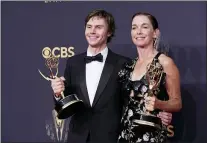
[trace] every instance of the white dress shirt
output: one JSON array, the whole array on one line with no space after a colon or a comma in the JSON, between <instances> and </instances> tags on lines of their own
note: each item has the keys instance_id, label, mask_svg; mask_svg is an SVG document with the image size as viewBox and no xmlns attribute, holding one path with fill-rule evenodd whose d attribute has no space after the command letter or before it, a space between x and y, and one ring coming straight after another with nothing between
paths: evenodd
<instances>
[{"instance_id":1,"label":"white dress shirt","mask_svg":"<svg viewBox=\"0 0 207 143\"><path fill-rule=\"evenodd\" d=\"M91 106L92 106L93 101L96 93L97 89L100 79L100 78L102 74L103 68L105 64L106 58L108 54L108 49L107 47L100 52L102 54L103 58L103 62L93 61L89 63L86 64L86 85L88 93ZM96 55L92 55L88 49L87 51L87 56L94 56ZM97 54L99 54L98 52Z\"/></svg>"}]
</instances>

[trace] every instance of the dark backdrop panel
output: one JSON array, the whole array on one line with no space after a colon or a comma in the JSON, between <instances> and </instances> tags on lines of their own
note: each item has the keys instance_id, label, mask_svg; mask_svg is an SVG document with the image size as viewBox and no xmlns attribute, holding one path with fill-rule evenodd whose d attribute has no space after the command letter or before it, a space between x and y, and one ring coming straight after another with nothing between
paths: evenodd
<instances>
[{"instance_id":1,"label":"dark backdrop panel","mask_svg":"<svg viewBox=\"0 0 207 143\"><path fill-rule=\"evenodd\" d=\"M178 66L181 76L181 84L183 103L183 108L181 112L173 115L174 137L170 138L174 142L191 142L195 143L204 141L206 133L207 109L205 102L207 101L206 92L206 2L71 2L61 2L52 2L48 3L42 2L2 2L2 62L2 141L20 141L18 142L31 141L35 142L44 141L49 141L45 129L45 121L51 118L51 111L53 107L52 93L50 83L45 80L39 75L38 70L39 69L46 74L48 72L44 64L44 59L42 55L42 51L45 46L51 49L65 47L74 47L73 53L78 54L86 50L87 44L84 35L84 20L86 16L91 10L99 8L105 9L113 14L115 18L117 26L116 36L109 45L112 50L120 54L130 57L136 57L136 47L132 44L130 35L131 21L131 17L135 12L142 11L151 13L157 17L161 30L163 43L169 46L170 50L170 55ZM62 57L60 60L59 70L60 69L59 75L63 75L66 58Z\"/></svg>"}]
</instances>

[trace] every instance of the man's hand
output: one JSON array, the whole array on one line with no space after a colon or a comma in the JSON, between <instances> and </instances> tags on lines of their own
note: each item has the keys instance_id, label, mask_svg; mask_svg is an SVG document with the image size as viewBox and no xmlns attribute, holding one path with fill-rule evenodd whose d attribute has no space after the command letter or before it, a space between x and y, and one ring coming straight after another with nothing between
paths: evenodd
<instances>
[{"instance_id":1,"label":"man's hand","mask_svg":"<svg viewBox=\"0 0 207 143\"><path fill-rule=\"evenodd\" d=\"M157 115L160 119L161 118L163 124L167 126L168 125L171 123L172 119L172 113L164 112L159 112L159 114Z\"/></svg>"},{"instance_id":2,"label":"man's hand","mask_svg":"<svg viewBox=\"0 0 207 143\"><path fill-rule=\"evenodd\" d=\"M61 91L62 93L65 89L64 83L65 79L64 77L60 77L59 79L58 77L56 78L51 80L51 86L53 90L54 94L55 92L56 97L59 97L61 95Z\"/></svg>"}]
</instances>

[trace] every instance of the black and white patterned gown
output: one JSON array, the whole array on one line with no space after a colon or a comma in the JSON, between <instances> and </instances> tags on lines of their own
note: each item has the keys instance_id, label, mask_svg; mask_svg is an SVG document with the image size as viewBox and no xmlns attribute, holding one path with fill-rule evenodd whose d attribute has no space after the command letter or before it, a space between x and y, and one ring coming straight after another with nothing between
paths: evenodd
<instances>
[{"instance_id":1,"label":"black and white patterned gown","mask_svg":"<svg viewBox=\"0 0 207 143\"><path fill-rule=\"evenodd\" d=\"M146 73L140 80L134 81L131 80L131 75L134 69L134 67L138 58L137 58L131 61L131 63L127 63L123 69L119 72L119 79L122 85L122 92L124 95L125 101L125 105L123 115L121 121L121 131L118 138L118 143L163 143L166 141L167 137L166 126L161 123L160 124L160 129L154 127L141 124L140 124L133 122L133 118L135 114L139 114L146 113L144 98L138 98L135 96L139 93L141 93L140 90L143 84L147 87L148 83L146 77ZM159 93L157 94L157 98L161 100L168 100L168 96L165 87L165 75L164 77L161 81L159 88ZM158 53L153 59L152 63L150 64L160 64L158 58L161 53ZM160 110L155 109L153 112L149 112L156 116L159 112ZM131 98L130 94L132 90L134 92L134 96L132 97Z\"/></svg>"}]
</instances>

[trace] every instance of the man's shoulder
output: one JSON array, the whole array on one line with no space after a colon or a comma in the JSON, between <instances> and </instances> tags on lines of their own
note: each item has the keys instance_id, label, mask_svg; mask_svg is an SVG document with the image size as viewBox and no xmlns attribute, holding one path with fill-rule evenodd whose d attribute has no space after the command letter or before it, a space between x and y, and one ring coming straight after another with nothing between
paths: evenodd
<instances>
[{"instance_id":1,"label":"man's shoulder","mask_svg":"<svg viewBox=\"0 0 207 143\"><path fill-rule=\"evenodd\" d=\"M130 58L116 53L112 52L114 55L113 55L119 62L124 63L131 61L131 59Z\"/></svg>"}]
</instances>

